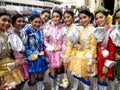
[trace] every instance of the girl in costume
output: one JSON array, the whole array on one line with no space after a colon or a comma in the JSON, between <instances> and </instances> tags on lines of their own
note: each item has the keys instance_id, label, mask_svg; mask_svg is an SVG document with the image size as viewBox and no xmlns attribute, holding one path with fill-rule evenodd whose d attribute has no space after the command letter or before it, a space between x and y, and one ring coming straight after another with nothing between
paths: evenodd
<instances>
[{"instance_id":1,"label":"girl in costume","mask_svg":"<svg viewBox=\"0 0 120 90\"><path fill-rule=\"evenodd\" d=\"M82 24L79 35L79 41L77 45L77 50L78 50L76 54L76 58L77 58L75 62L77 62L74 64L76 64L74 68L74 71L73 72L79 77L81 77L81 80L80 80L84 88L84 90L90 90L91 82L90 84L89 76L95 76L97 72L96 71L96 59L95 61L96 56L96 52L97 42L96 38L93 34L95 30L95 28L92 23L93 23L93 15L90 11L89 8L88 8L84 6L82 6L80 10L79 15L80 23Z\"/></svg>"},{"instance_id":2,"label":"girl in costume","mask_svg":"<svg viewBox=\"0 0 120 90\"><path fill-rule=\"evenodd\" d=\"M112 28L108 25L107 24L108 13L106 11L103 7L98 7L95 13L95 17L96 25L99 27L104 27L104 28L106 32L106 33L103 40L102 41L98 43L97 56L97 64L98 80L98 88L101 90L101 89L103 90L107 90L108 83L106 81L107 76L109 78L113 78L113 67L110 65L107 64L109 63L113 64L114 62L113 60L115 59L116 47L111 38L110 35L113 30L113 28Z\"/></svg>"},{"instance_id":3,"label":"girl in costume","mask_svg":"<svg viewBox=\"0 0 120 90\"><path fill-rule=\"evenodd\" d=\"M25 44L25 52L28 62L28 66L29 78L28 85L30 89L31 90L42 90L43 78L45 71L48 69L46 61L44 55L43 39L43 32L42 28L40 31L39 29L41 22L41 20L39 14L33 14L29 19L29 20L31 24L32 25L25 30L26 37L27 35L27 40Z\"/></svg>"},{"instance_id":4,"label":"girl in costume","mask_svg":"<svg viewBox=\"0 0 120 90\"><path fill-rule=\"evenodd\" d=\"M21 62L18 60L14 60L12 56L11 55L11 49L13 50L20 51L22 49L23 45L19 37L18 36L10 35L8 37L7 30L10 28L11 24L11 18L10 14L7 13L7 11L2 12L1 10L0 13L0 77L2 84L1 86L5 89L3 90L7 90L11 89L10 90L16 87L16 85L21 83L23 80L23 78L18 67L16 66ZM13 43L15 44L10 44ZM17 44L16 42L17 40Z\"/></svg>"},{"instance_id":5,"label":"girl in costume","mask_svg":"<svg viewBox=\"0 0 120 90\"><path fill-rule=\"evenodd\" d=\"M50 17L50 10L48 9L44 9L41 13L40 17L41 17L42 24L45 24L49 21Z\"/></svg>"},{"instance_id":6,"label":"girl in costume","mask_svg":"<svg viewBox=\"0 0 120 90\"><path fill-rule=\"evenodd\" d=\"M25 20L23 16L19 14L17 14L12 17L12 22L13 28L10 32L10 34L14 34L20 36L18 37L22 38L21 34L23 27L24 29L25 24ZM21 73L24 79L27 80L28 78L28 67L27 60L22 60L21 64L19 66ZM22 59L23 58L24 59L25 58L24 51L25 51L24 46L22 50L18 52L19 51L13 51L13 55L14 59Z\"/></svg>"},{"instance_id":7,"label":"girl in costume","mask_svg":"<svg viewBox=\"0 0 120 90\"><path fill-rule=\"evenodd\" d=\"M115 81L120 82L120 42L117 42L117 51L115 56L115 59L118 62L117 65L114 67L114 78L115 78ZM116 24L115 24L115 31L117 29L117 31L119 31L118 33L120 34L120 5L118 4L115 10L115 12L113 17ZM120 86L119 85L116 87L117 90L119 90ZM115 38L119 40L120 38ZM115 37L116 35L114 35ZM116 40L113 40L116 41ZM117 88L118 88L118 89Z\"/></svg>"},{"instance_id":8,"label":"girl in costume","mask_svg":"<svg viewBox=\"0 0 120 90\"><path fill-rule=\"evenodd\" d=\"M46 32L44 38L44 42L46 49L45 47L46 51L47 53L48 51L48 56L47 56L50 61L49 66L50 71L49 76L51 84L51 90L59 90L60 78L60 74L62 70L62 62L61 58L62 44L62 39L59 38L59 36L63 28L63 26L60 22L62 18L62 10L60 8L56 7L54 8L53 9L52 14L52 18L53 24L50 25L48 29L48 30L47 34Z\"/></svg>"},{"instance_id":9,"label":"girl in costume","mask_svg":"<svg viewBox=\"0 0 120 90\"><path fill-rule=\"evenodd\" d=\"M22 35L23 29L25 25L25 20L23 16L19 14L17 14L13 16L12 19L12 25L13 27L11 31L10 29L9 35L17 35L22 41L23 36ZM26 59L24 59L25 57L24 52L24 50L25 52L24 45L21 51L17 51L13 50L12 53L14 59L22 59L20 64L18 65L21 73L25 81L26 80L27 80L29 75L28 74L28 64ZM22 83L23 84L22 82L21 87L22 88L23 87ZM12 43L10 44L15 44L13 43ZM18 88L20 88L19 86Z\"/></svg>"},{"instance_id":10,"label":"girl in costume","mask_svg":"<svg viewBox=\"0 0 120 90\"><path fill-rule=\"evenodd\" d=\"M41 12L40 16L41 18L41 22L42 24L40 28L43 29L44 33L46 33L49 27L49 23L50 15L50 10L49 9L45 9Z\"/></svg>"},{"instance_id":11,"label":"girl in costume","mask_svg":"<svg viewBox=\"0 0 120 90\"><path fill-rule=\"evenodd\" d=\"M51 14L49 9L44 9L40 14L41 20L41 24L40 29L44 29L43 30L44 35L47 31L49 27L49 23L50 25L49 21L50 17ZM45 56L48 56L49 52L45 51ZM44 90L45 86L44 88L44 84L43 83L42 89Z\"/></svg>"},{"instance_id":12,"label":"girl in costume","mask_svg":"<svg viewBox=\"0 0 120 90\"><path fill-rule=\"evenodd\" d=\"M62 35L65 39L65 47L66 47L64 51L63 50L63 54L65 66L67 69L67 70L72 71L74 68L74 61L76 58L75 59L76 54L76 50L75 46L78 41L79 35L79 29L80 31L79 25L78 27L75 23L74 25L74 13L70 8L66 8L64 12L64 20L66 28L63 32L62 30ZM74 78L73 88L70 90L77 90L78 88L79 80L78 80L76 75L72 74Z\"/></svg>"}]
</instances>

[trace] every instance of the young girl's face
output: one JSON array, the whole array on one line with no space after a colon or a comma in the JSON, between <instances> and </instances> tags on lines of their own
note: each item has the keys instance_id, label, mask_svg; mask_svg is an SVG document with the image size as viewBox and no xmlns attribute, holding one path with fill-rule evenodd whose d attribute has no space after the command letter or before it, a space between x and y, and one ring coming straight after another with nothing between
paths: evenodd
<instances>
[{"instance_id":1,"label":"young girl's face","mask_svg":"<svg viewBox=\"0 0 120 90\"><path fill-rule=\"evenodd\" d=\"M40 28L41 20L39 17L36 17L35 19L31 21L32 28L36 30L38 30Z\"/></svg>"},{"instance_id":2,"label":"young girl's face","mask_svg":"<svg viewBox=\"0 0 120 90\"><path fill-rule=\"evenodd\" d=\"M48 22L50 15L49 13L45 12L41 14L41 19L43 23L44 23Z\"/></svg>"},{"instance_id":3,"label":"young girl's face","mask_svg":"<svg viewBox=\"0 0 120 90\"><path fill-rule=\"evenodd\" d=\"M119 25L120 23L120 12L119 10L116 14L116 23L117 21Z\"/></svg>"},{"instance_id":4,"label":"young girl's face","mask_svg":"<svg viewBox=\"0 0 120 90\"><path fill-rule=\"evenodd\" d=\"M52 20L54 24L55 25L59 25L61 20L61 19L60 15L56 12L55 11L52 15Z\"/></svg>"},{"instance_id":5,"label":"young girl's face","mask_svg":"<svg viewBox=\"0 0 120 90\"><path fill-rule=\"evenodd\" d=\"M107 25L107 19L108 17L101 13L97 13L95 17L97 27L98 26L103 26Z\"/></svg>"},{"instance_id":6,"label":"young girl's face","mask_svg":"<svg viewBox=\"0 0 120 90\"><path fill-rule=\"evenodd\" d=\"M4 15L0 17L0 30L4 31L10 28L11 23L11 19L10 16L6 15Z\"/></svg>"},{"instance_id":7,"label":"young girl's face","mask_svg":"<svg viewBox=\"0 0 120 90\"><path fill-rule=\"evenodd\" d=\"M14 27L20 30L24 27L25 23L25 21L23 17L18 17L20 18L17 18L15 22Z\"/></svg>"},{"instance_id":8,"label":"young girl's face","mask_svg":"<svg viewBox=\"0 0 120 90\"><path fill-rule=\"evenodd\" d=\"M79 16L80 20L80 23L84 26L86 26L90 23L91 17L90 17L85 14L81 13Z\"/></svg>"},{"instance_id":9,"label":"young girl's face","mask_svg":"<svg viewBox=\"0 0 120 90\"><path fill-rule=\"evenodd\" d=\"M74 19L73 18L70 14L66 13L64 15L64 20L66 25L69 26L73 23Z\"/></svg>"}]
</instances>

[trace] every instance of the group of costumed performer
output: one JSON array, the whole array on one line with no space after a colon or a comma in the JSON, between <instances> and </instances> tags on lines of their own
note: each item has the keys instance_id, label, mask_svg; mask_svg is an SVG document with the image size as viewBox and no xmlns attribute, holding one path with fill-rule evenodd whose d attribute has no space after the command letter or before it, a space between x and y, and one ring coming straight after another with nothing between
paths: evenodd
<instances>
[{"instance_id":1,"label":"group of costumed performer","mask_svg":"<svg viewBox=\"0 0 120 90\"><path fill-rule=\"evenodd\" d=\"M25 43L25 54L27 58L28 62L28 67L29 79L27 83L28 87L29 85L29 90L42 90L43 86L43 82L44 74L48 68L48 64L45 57L44 53L43 38L43 30L44 29L40 28L41 23L41 19L39 13L36 11L32 12L32 13L29 18L30 24L30 26L25 29L26 42Z\"/></svg>"},{"instance_id":2,"label":"group of costumed performer","mask_svg":"<svg viewBox=\"0 0 120 90\"><path fill-rule=\"evenodd\" d=\"M65 61L67 69L70 71L74 78L73 88L70 90L77 90L78 88L79 80L83 84L84 90L88 90L90 89L90 85L89 76L93 76L96 75L96 59L95 61L96 53L96 48L97 44L96 37L92 35L95 29L93 25L91 24L93 20L93 16L91 12L90 12L88 8L87 8L84 10L80 9L82 10L79 12L80 21L83 26L78 26L73 23L73 20L74 14L72 10L68 9L64 12L64 19L66 27L66 29L63 33L62 35L65 37L66 43L66 50L64 56ZM84 15L86 15L88 19L88 23L82 22ZM70 23L67 22L67 19L68 15L72 19ZM86 13L87 11L87 15Z\"/></svg>"},{"instance_id":3,"label":"group of costumed performer","mask_svg":"<svg viewBox=\"0 0 120 90\"><path fill-rule=\"evenodd\" d=\"M0 23L1 24L0 27L1 25L0 30L0 76L1 84L0 88L4 88L6 90L12 89L11 90L16 87L16 85L20 84L23 80L24 81L23 77L20 71L18 66L19 62L19 60L18 59L14 60L14 58L13 58L11 53L12 51L16 51L18 52L22 50L23 48L23 44L21 40L17 35L13 34L11 34L9 35L7 31L10 28L11 24L11 18L10 13L9 15L7 11L3 11L3 13L1 10L0 15L0 19L2 23Z\"/></svg>"},{"instance_id":4,"label":"group of costumed performer","mask_svg":"<svg viewBox=\"0 0 120 90\"><path fill-rule=\"evenodd\" d=\"M64 41L62 37L59 36L61 36L60 34L62 30L63 32L64 27L65 26L61 24L62 14L62 10L58 7L54 7L52 10L52 19L53 23L50 26L45 34L44 39L44 44L46 48L45 50L50 61L49 66L50 71L49 75L51 86L51 90L59 90L60 81L61 81L60 79L62 71L63 63L61 55L62 50L64 49L63 46Z\"/></svg>"},{"instance_id":5,"label":"group of costumed performer","mask_svg":"<svg viewBox=\"0 0 120 90\"><path fill-rule=\"evenodd\" d=\"M112 89L113 90L115 90L114 83L114 73L113 75L114 69L114 65L116 64L115 59L116 50L116 46L119 46L119 40L120 32L119 34L118 30L115 30L112 25L108 25L107 18L108 20L108 12L104 9L106 8L100 7L98 7L95 13L95 15L96 23L97 27L102 27L106 32L102 41L98 43L97 50L97 70L98 74L97 72L98 80L98 89L103 90L108 90L108 83L106 82L106 78L108 78L110 82ZM100 20L100 17L104 18L102 19L104 20Z\"/></svg>"}]
</instances>

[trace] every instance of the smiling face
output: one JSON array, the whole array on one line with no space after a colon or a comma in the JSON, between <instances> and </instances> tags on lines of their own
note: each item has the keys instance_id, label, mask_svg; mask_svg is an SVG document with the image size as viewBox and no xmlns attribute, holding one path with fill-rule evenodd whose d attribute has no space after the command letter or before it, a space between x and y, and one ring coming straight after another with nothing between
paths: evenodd
<instances>
[{"instance_id":1,"label":"smiling face","mask_svg":"<svg viewBox=\"0 0 120 90\"><path fill-rule=\"evenodd\" d=\"M50 17L50 14L47 12L43 12L45 13L41 13L41 17L42 23L47 23Z\"/></svg>"},{"instance_id":2,"label":"smiling face","mask_svg":"<svg viewBox=\"0 0 120 90\"><path fill-rule=\"evenodd\" d=\"M70 26L73 22L74 20L73 15L72 17L69 13L65 13L64 15L64 19L66 26Z\"/></svg>"},{"instance_id":3,"label":"smiling face","mask_svg":"<svg viewBox=\"0 0 120 90\"><path fill-rule=\"evenodd\" d=\"M119 25L120 23L120 9L116 14L116 19L115 17L116 21L116 23L117 21Z\"/></svg>"},{"instance_id":4,"label":"smiling face","mask_svg":"<svg viewBox=\"0 0 120 90\"><path fill-rule=\"evenodd\" d=\"M80 15L79 13L80 23L85 27L89 24L90 24L91 19L92 18L87 15L82 13Z\"/></svg>"},{"instance_id":5,"label":"smiling face","mask_svg":"<svg viewBox=\"0 0 120 90\"><path fill-rule=\"evenodd\" d=\"M11 19L10 16L6 15L4 15L0 17L0 30L4 31L10 28L11 23Z\"/></svg>"},{"instance_id":6,"label":"smiling face","mask_svg":"<svg viewBox=\"0 0 120 90\"><path fill-rule=\"evenodd\" d=\"M55 11L52 15L52 20L55 26L59 25L61 20L61 19L60 15L56 12Z\"/></svg>"},{"instance_id":7,"label":"smiling face","mask_svg":"<svg viewBox=\"0 0 120 90\"><path fill-rule=\"evenodd\" d=\"M32 28L36 30L38 30L40 28L41 20L39 17L34 18L31 22Z\"/></svg>"},{"instance_id":8,"label":"smiling face","mask_svg":"<svg viewBox=\"0 0 120 90\"><path fill-rule=\"evenodd\" d=\"M25 23L25 21L23 17L20 17L16 19L14 26L15 28L20 30L24 27Z\"/></svg>"},{"instance_id":9,"label":"smiling face","mask_svg":"<svg viewBox=\"0 0 120 90\"><path fill-rule=\"evenodd\" d=\"M103 26L107 25L107 18L109 18L102 13L100 12L95 15L96 25L99 26Z\"/></svg>"}]
</instances>

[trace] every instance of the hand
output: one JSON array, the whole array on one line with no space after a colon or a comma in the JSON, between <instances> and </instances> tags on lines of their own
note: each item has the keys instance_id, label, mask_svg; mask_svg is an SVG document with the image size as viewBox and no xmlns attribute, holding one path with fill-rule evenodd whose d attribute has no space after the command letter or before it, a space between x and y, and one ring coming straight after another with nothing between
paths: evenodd
<instances>
[{"instance_id":1,"label":"hand","mask_svg":"<svg viewBox=\"0 0 120 90\"><path fill-rule=\"evenodd\" d=\"M74 47L77 48L78 48L79 44L75 44Z\"/></svg>"},{"instance_id":2,"label":"hand","mask_svg":"<svg viewBox=\"0 0 120 90\"><path fill-rule=\"evenodd\" d=\"M15 65L17 66L22 63L21 60L17 59L15 61Z\"/></svg>"},{"instance_id":3,"label":"hand","mask_svg":"<svg viewBox=\"0 0 120 90\"><path fill-rule=\"evenodd\" d=\"M115 58L115 60L118 60L116 61L120 60L120 55L116 53Z\"/></svg>"},{"instance_id":4,"label":"hand","mask_svg":"<svg viewBox=\"0 0 120 90\"><path fill-rule=\"evenodd\" d=\"M92 67L88 66L87 67L86 69L87 73L91 73L92 71Z\"/></svg>"},{"instance_id":5,"label":"hand","mask_svg":"<svg viewBox=\"0 0 120 90\"><path fill-rule=\"evenodd\" d=\"M81 45L79 45L78 48L78 50L83 50L83 46Z\"/></svg>"},{"instance_id":6,"label":"hand","mask_svg":"<svg viewBox=\"0 0 120 90\"><path fill-rule=\"evenodd\" d=\"M39 53L39 57L40 56L44 55L44 51L42 51Z\"/></svg>"},{"instance_id":7,"label":"hand","mask_svg":"<svg viewBox=\"0 0 120 90\"><path fill-rule=\"evenodd\" d=\"M60 48L62 47L58 46L56 47L55 47L54 51L60 51L62 49Z\"/></svg>"},{"instance_id":8,"label":"hand","mask_svg":"<svg viewBox=\"0 0 120 90\"><path fill-rule=\"evenodd\" d=\"M102 71L103 75L104 74L108 73L108 68L105 66L103 66Z\"/></svg>"}]
</instances>

